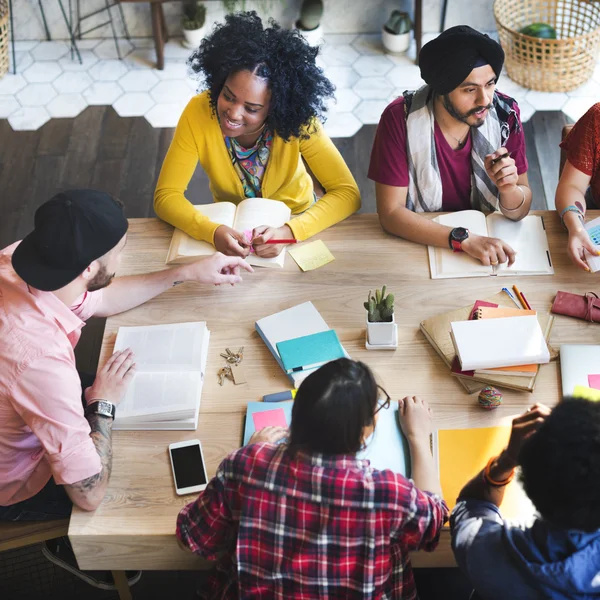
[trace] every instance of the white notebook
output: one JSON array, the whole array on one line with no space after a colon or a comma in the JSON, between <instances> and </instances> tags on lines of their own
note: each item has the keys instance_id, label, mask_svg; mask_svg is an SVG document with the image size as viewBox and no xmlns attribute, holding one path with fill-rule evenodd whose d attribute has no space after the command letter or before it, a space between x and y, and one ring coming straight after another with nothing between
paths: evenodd
<instances>
[{"instance_id":1,"label":"white notebook","mask_svg":"<svg viewBox=\"0 0 600 600\"><path fill-rule=\"evenodd\" d=\"M560 360L562 387L563 396L571 396L576 386L590 387L588 376L600 374L600 345L574 344L563 344L560 348Z\"/></svg>"},{"instance_id":2,"label":"white notebook","mask_svg":"<svg viewBox=\"0 0 600 600\"><path fill-rule=\"evenodd\" d=\"M288 340L329 330L330 328L312 303L309 301L266 317L256 321L255 328L285 373L285 369L277 349L277 343ZM317 368L292 373L288 375L295 387L298 387L305 378ZM349 359L349 356L344 348L344 352Z\"/></svg>"},{"instance_id":3,"label":"white notebook","mask_svg":"<svg viewBox=\"0 0 600 600\"><path fill-rule=\"evenodd\" d=\"M597 250L600 250L600 217L586 223L585 224L585 229L588 233L592 242L595 246ZM592 273L593 272L600 271L600 256L593 255L586 249L584 249L585 255L585 259Z\"/></svg>"},{"instance_id":4,"label":"white notebook","mask_svg":"<svg viewBox=\"0 0 600 600\"><path fill-rule=\"evenodd\" d=\"M119 328L114 350L119 351L130 347L135 354L136 372L123 399L117 407L114 430L141 429L145 430L166 429L196 429L207 358L210 333L205 322L191 322L151 326L125 327Z\"/></svg>"},{"instance_id":5,"label":"white notebook","mask_svg":"<svg viewBox=\"0 0 600 600\"><path fill-rule=\"evenodd\" d=\"M273 227L281 227L291 219L291 209L284 203L279 201L260 198L247 198L236 205L230 202L220 202L204 205L197 205L193 207L215 223L226 225L241 233L262 225L267 225ZM216 251L214 246L207 242L194 239L179 229L175 229L171 241L166 264L176 264L192 262L201 256L213 255ZM264 258L251 254L246 259L249 264L256 266L283 268L285 259L285 249L278 256L271 258Z\"/></svg>"},{"instance_id":6,"label":"white notebook","mask_svg":"<svg viewBox=\"0 0 600 600\"><path fill-rule=\"evenodd\" d=\"M451 337L461 364L461 370L465 371L532 364L541 364L550 362L550 355L543 333L536 316L524 316L502 318L451 322Z\"/></svg>"},{"instance_id":7,"label":"white notebook","mask_svg":"<svg viewBox=\"0 0 600 600\"><path fill-rule=\"evenodd\" d=\"M535 215L530 215L519 221L512 221L497 211L486 217L481 211L468 210L440 215L432 220L448 227L464 227L474 234L501 239L516 251L516 261L509 268L506 263L495 266L485 266L478 260L463 252L455 252L448 248L428 247L431 279L493 276L538 275L550 275L554 273L543 218Z\"/></svg>"}]
</instances>

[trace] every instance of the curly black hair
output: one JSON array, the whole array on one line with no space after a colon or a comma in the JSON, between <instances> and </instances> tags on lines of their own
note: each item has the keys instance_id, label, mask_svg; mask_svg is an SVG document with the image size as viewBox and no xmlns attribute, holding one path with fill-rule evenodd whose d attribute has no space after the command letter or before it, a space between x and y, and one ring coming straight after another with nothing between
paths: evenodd
<instances>
[{"instance_id":1,"label":"curly black hair","mask_svg":"<svg viewBox=\"0 0 600 600\"><path fill-rule=\"evenodd\" d=\"M326 100L334 95L335 87L325 76L315 61L319 49L310 46L298 32L284 29L271 19L266 29L255 11L226 15L224 24L217 24L188 60L188 66L204 80L203 88L208 90L212 109L216 110L217 101L226 79L232 73L247 70L267 79L271 95L271 103L267 121L272 131L286 141L293 137L306 137L315 130L311 125L313 118L325 121Z\"/></svg>"},{"instance_id":2,"label":"curly black hair","mask_svg":"<svg viewBox=\"0 0 600 600\"><path fill-rule=\"evenodd\" d=\"M524 442L518 458L522 469L521 479L527 494L543 518L556 527L592 532L600 528L600 403L567 397L555 407L536 433Z\"/></svg>"}]
</instances>

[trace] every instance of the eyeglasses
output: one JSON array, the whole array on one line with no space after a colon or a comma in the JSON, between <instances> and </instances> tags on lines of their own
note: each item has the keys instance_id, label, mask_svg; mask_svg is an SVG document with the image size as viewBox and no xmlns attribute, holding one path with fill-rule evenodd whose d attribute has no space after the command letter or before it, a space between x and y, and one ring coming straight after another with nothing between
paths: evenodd
<instances>
[{"instance_id":1,"label":"eyeglasses","mask_svg":"<svg viewBox=\"0 0 600 600\"><path fill-rule=\"evenodd\" d=\"M379 397L377 401L377 407L374 412L376 415L380 410L389 408L391 403L391 397L381 386L377 385L379 392L383 394L384 398Z\"/></svg>"}]
</instances>

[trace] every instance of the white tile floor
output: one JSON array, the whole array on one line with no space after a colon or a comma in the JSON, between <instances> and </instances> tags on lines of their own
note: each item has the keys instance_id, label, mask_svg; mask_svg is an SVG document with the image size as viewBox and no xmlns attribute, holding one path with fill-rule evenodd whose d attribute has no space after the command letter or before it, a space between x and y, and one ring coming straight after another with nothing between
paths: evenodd
<instances>
[{"instance_id":1,"label":"white tile floor","mask_svg":"<svg viewBox=\"0 0 600 600\"><path fill-rule=\"evenodd\" d=\"M120 40L119 45L123 60L118 60L113 40L85 40L78 43L84 64L72 59L67 42L16 42L18 74L9 74L0 80L0 118L7 118L14 130L35 130L52 118L74 118L89 105L112 105L120 116L144 116L153 127L174 127L183 109L198 87L198 82L190 77L185 63L190 52L177 40L170 41L165 48L165 69L161 72L153 68L155 59L153 41L145 38ZM383 53L379 34L343 35L326 35L319 63L337 88L336 99L331 102L326 128L331 137L349 137L354 135L363 124L376 124L388 103L407 89L414 89L423 84L418 67L413 63L414 43L408 55L392 56ZM600 100L600 61L592 79L580 88L567 93L545 93L528 90L513 82L504 73L497 89L518 99L523 121L528 120L536 110L561 110L575 121L594 103ZM424 43L436 35L425 34Z\"/></svg>"}]
</instances>

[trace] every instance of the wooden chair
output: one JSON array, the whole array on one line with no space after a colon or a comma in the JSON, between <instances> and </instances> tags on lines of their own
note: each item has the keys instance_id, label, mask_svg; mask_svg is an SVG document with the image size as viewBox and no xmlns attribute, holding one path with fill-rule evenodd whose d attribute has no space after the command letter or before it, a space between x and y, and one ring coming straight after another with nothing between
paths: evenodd
<instances>
[{"instance_id":1,"label":"wooden chair","mask_svg":"<svg viewBox=\"0 0 600 600\"><path fill-rule=\"evenodd\" d=\"M566 160L566 155L565 151L561 147L560 155L559 178L562 173ZM561 137L561 141L563 141L571 130L574 124L568 124L563 127Z\"/></svg>"},{"instance_id":2,"label":"wooden chair","mask_svg":"<svg viewBox=\"0 0 600 600\"><path fill-rule=\"evenodd\" d=\"M42 521L0 522L0 552L24 547L60 537L67 536L69 523L69 519L62 519L60 520ZM120 600L132 600L131 592L127 580L126 575L124 571L111 571Z\"/></svg>"}]
</instances>

